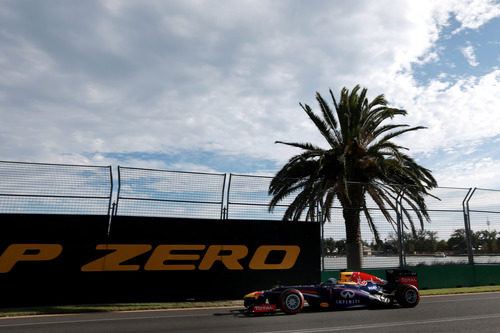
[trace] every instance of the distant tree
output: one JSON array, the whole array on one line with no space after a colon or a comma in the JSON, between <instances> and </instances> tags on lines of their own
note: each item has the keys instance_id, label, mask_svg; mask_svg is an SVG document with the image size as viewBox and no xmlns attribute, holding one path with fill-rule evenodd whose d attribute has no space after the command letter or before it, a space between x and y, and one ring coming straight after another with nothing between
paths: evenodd
<instances>
[{"instance_id":1,"label":"distant tree","mask_svg":"<svg viewBox=\"0 0 500 333\"><path fill-rule=\"evenodd\" d=\"M448 251L448 244L446 240L442 240L437 243L437 251L441 252L445 252Z\"/></svg>"},{"instance_id":2,"label":"distant tree","mask_svg":"<svg viewBox=\"0 0 500 333\"><path fill-rule=\"evenodd\" d=\"M497 231L495 230L491 231L491 232L487 230L482 230L484 231L479 231L477 235L478 241L481 245L481 251L485 253L495 253L497 250Z\"/></svg>"},{"instance_id":3,"label":"distant tree","mask_svg":"<svg viewBox=\"0 0 500 333\"><path fill-rule=\"evenodd\" d=\"M404 116L408 113L404 110L388 107L384 96L380 95L369 101L367 97L367 89L361 89L357 84L350 93L345 87L341 90L339 103L330 89L330 94L333 101L333 110L318 92L316 97L321 110L321 115L315 114L309 106L299 104L315 125L328 144L328 148L324 149L310 143L276 142L302 149L301 153L292 157L278 172L271 181L268 192L272 197L269 206L270 212L283 200L291 195L296 196L283 216L284 220L299 220L305 211L306 220L314 219L316 207L320 207L323 213L324 222L330 218L334 200L338 200L342 207L346 233L347 269L358 269L362 268L363 249L359 216L363 212L370 227L376 238L379 238L373 219L366 205L366 196L370 197L388 221L394 223L391 211L396 210L395 203L397 196L401 194L404 201L403 212L414 230L412 216L405 206L414 211L422 226L424 219L430 220L424 199L437 184L430 171L420 165L403 151L408 149L392 141L405 133L422 129L423 127L409 127L403 124L385 123L397 116Z\"/></svg>"},{"instance_id":4,"label":"distant tree","mask_svg":"<svg viewBox=\"0 0 500 333\"><path fill-rule=\"evenodd\" d=\"M333 238L328 238L323 240L323 254L332 254L336 252L336 243Z\"/></svg>"},{"instance_id":5,"label":"distant tree","mask_svg":"<svg viewBox=\"0 0 500 333\"><path fill-rule=\"evenodd\" d=\"M447 240L449 250L453 251L456 253L466 253L467 251L467 246L466 233L465 229L456 229L451 235L451 237Z\"/></svg>"},{"instance_id":6,"label":"distant tree","mask_svg":"<svg viewBox=\"0 0 500 333\"><path fill-rule=\"evenodd\" d=\"M453 232L448 240L448 246L449 250L453 251L456 253L467 253L467 237L465 229L457 229ZM473 251L480 251L482 247L483 243L481 237L487 241L488 237L488 231L480 231L476 232L472 231L470 233L470 238ZM490 241L493 242L493 240Z\"/></svg>"},{"instance_id":7,"label":"distant tree","mask_svg":"<svg viewBox=\"0 0 500 333\"><path fill-rule=\"evenodd\" d=\"M481 234L483 232L479 231L477 232L471 231L471 240L472 246L474 251L480 251L482 247L482 241L480 240Z\"/></svg>"},{"instance_id":8,"label":"distant tree","mask_svg":"<svg viewBox=\"0 0 500 333\"><path fill-rule=\"evenodd\" d=\"M339 254L345 254L346 252L346 243L345 239L342 239L336 242L336 248Z\"/></svg>"},{"instance_id":9,"label":"distant tree","mask_svg":"<svg viewBox=\"0 0 500 333\"><path fill-rule=\"evenodd\" d=\"M384 253L390 254L394 253L398 253L398 237L396 234L392 233L391 232L388 236L388 238L384 240L384 247L383 249Z\"/></svg>"},{"instance_id":10,"label":"distant tree","mask_svg":"<svg viewBox=\"0 0 500 333\"><path fill-rule=\"evenodd\" d=\"M381 240L379 239L375 241L372 240L372 241L369 246L370 246L371 249L378 252L383 251L384 247L384 242Z\"/></svg>"},{"instance_id":11,"label":"distant tree","mask_svg":"<svg viewBox=\"0 0 500 333\"><path fill-rule=\"evenodd\" d=\"M437 236L437 232L431 231L427 231L424 233L423 246L423 251L428 253L431 252L435 252L437 249L437 243L438 245Z\"/></svg>"},{"instance_id":12,"label":"distant tree","mask_svg":"<svg viewBox=\"0 0 500 333\"><path fill-rule=\"evenodd\" d=\"M414 233L404 233L405 243L405 250L408 252L417 252L421 253L428 252L436 252L438 243L437 238L437 232L420 229Z\"/></svg>"}]
</instances>

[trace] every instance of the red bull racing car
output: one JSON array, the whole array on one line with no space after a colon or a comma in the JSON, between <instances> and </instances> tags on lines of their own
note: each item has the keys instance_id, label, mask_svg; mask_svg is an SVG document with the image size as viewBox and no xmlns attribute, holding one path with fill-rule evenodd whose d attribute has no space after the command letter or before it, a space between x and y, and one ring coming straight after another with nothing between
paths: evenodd
<instances>
[{"instance_id":1,"label":"red bull racing car","mask_svg":"<svg viewBox=\"0 0 500 333\"><path fill-rule=\"evenodd\" d=\"M370 306L375 307L397 305L404 307L414 307L419 303L420 297L418 289L417 273L406 270L386 270L386 280L363 272L340 272L340 282L332 278L325 283L317 285L277 286L269 290L252 292L244 296L244 303L247 313L273 313L280 309L287 314L295 314L303 310L305 300L311 306L319 309L324 308L332 309L362 307Z\"/></svg>"}]
</instances>

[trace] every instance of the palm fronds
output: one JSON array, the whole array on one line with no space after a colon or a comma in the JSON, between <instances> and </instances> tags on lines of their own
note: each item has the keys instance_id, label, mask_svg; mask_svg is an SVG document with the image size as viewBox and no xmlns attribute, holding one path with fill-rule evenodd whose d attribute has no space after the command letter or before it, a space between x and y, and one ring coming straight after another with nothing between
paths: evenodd
<instances>
[{"instance_id":1,"label":"palm fronds","mask_svg":"<svg viewBox=\"0 0 500 333\"><path fill-rule=\"evenodd\" d=\"M425 198L431 195L430 190L438 185L433 177L431 171L421 166L405 153L408 149L392 141L406 133L425 128L421 126L411 127L405 124L396 124L391 122L395 116L405 116L408 111L389 107L384 95L377 96L370 102L367 97L367 89L357 85L350 91L345 87L341 90L338 102L330 89L333 107L317 92L316 99L320 108L320 113L315 113L309 105L299 104L329 145L326 149L309 143L303 143L276 141L276 143L288 145L301 149L301 153L291 157L272 179L269 188L269 193L272 197L269 206L270 212L288 197L291 201L283 217L284 220L299 220L306 212L306 221L313 216L315 207L320 207L323 214L323 221L330 220L333 203L337 198L344 209L353 210L359 212L349 221L345 220L346 224L360 224L359 213L362 211L374 235L378 240L378 233L374 221L366 204L366 195L374 202L389 223L396 224L390 211L395 211L398 194L402 194L403 211L410 228L415 232L414 220L410 212L414 212L421 228L425 220L429 220Z\"/></svg>"}]
</instances>

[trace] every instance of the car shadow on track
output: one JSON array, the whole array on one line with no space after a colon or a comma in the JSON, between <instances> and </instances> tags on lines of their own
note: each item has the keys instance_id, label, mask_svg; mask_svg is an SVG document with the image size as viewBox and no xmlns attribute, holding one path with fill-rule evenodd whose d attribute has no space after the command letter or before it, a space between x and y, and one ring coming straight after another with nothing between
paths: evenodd
<instances>
[{"instance_id":1,"label":"car shadow on track","mask_svg":"<svg viewBox=\"0 0 500 333\"><path fill-rule=\"evenodd\" d=\"M250 313L245 309L232 309L226 312L218 312L214 313L214 316L232 316L241 318L262 317L271 316L275 316L288 315L282 311L278 311L273 313Z\"/></svg>"},{"instance_id":2,"label":"car shadow on track","mask_svg":"<svg viewBox=\"0 0 500 333\"><path fill-rule=\"evenodd\" d=\"M300 313L307 313L330 312L341 312L345 311L368 310L375 310L379 311L395 309L400 307L396 305L389 306L377 306L354 308L344 308L340 307L336 308L320 308L313 306L305 306ZM249 313L246 309L243 308L239 309L232 309L226 312L218 312L214 313L214 316L232 316L242 318L260 317L273 316L285 316L290 315L280 310L275 312L263 313Z\"/></svg>"}]
</instances>

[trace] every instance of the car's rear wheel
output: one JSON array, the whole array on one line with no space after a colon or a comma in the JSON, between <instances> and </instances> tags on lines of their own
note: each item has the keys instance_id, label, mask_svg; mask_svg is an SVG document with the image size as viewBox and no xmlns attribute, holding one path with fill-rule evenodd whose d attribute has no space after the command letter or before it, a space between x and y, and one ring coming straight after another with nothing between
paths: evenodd
<instances>
[{"instance_id":1,"label":"car's rear wheel","mask_svg":"<svg viewBox=\"0 0 500 333\"><path fill-rule=\"evenodd\" d=\"M301 292L295 289L287 289L281 293L280 298L280 302L281 308L285 313L290 314L295 314L299 312L303 309L304 303L304 298Z\"/></svg>"},{"instance_id":2,"label":"car's rear wheel","mask_svg":"<svg viewBox=\"0 0 500 333\"><path fill-rule=\"evenodd\" d=\"M415 286L411 285L400 285L397 289L396 294L396 298L399 304L404 307L414 307L419 304L420 296L418 290Z\"/></svg>"}]
</instances>

